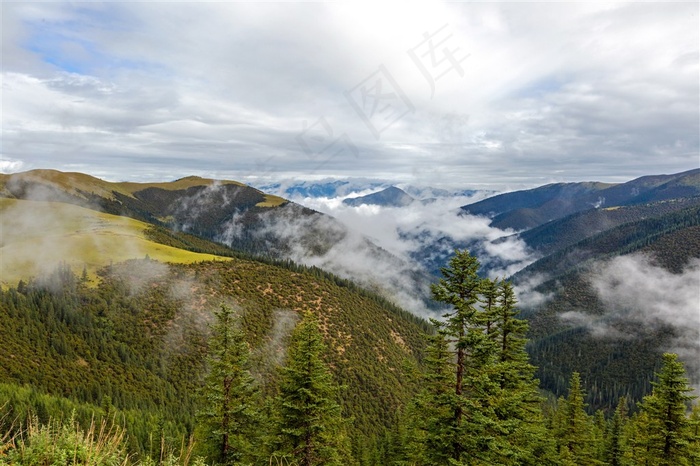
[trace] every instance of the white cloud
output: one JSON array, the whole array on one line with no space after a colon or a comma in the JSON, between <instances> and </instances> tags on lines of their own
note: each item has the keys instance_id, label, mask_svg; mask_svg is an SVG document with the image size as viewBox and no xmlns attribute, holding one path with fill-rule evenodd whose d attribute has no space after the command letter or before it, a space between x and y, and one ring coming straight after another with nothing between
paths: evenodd
<instances>
[{"instance_id":1,"label":"white cloud","mask_svg":"<svg viewBox=\"0 0 700 466\"><path fill-rule=\"evenodd\" d=\"M24 167L24 163L20 160L12 160L2 159L0 162L0 173L8 174L17 172L21 171Z\"/></svg>"},{"instance_id":2,"label":"white cloud","mask_svg":"<svg viewBox=\"0 0 700 466\"><path fill-rule=\"evenodd\" d=\"M375 205L363 205L356 207L349 206L342 203L343 197L331 198L314 198L294 199L298 202L312 209L331 215L349 227L366 236L392 253L403 257L426 240L436 240L443 236L448 236L457 241L478 238L494 239L500 236L496 231L488 226L490 220L478 217L460 217L458 208L468 203L474 202L473 198L462 196L450 197L427 204L414 203L406 207L383 207ZM377 190L369 190L355 193L349 197L357 197ZM424 239L409 239L401 233L413 236L421 235Z\"/></svg>"},{"instance_id":3,"label":"white cloud","mask_svg":"<svg viewBox=\"0 0 700 466\"><path fill-rule=\"evenodd\" d=\"M693 259L688 263L682 273L674 274L656 265L645 255L630 255L618 257L604 264L590 276L591 283L607 311L603 318L596 318L579 313L569 313L563 317L588 326L592 329L594 336L610 338L633 338L635 335L623 335L619 329L612 326L613 322L621 320L642 324L645 329L655 329L669 325L675 332L670 345L663 350L678 353L686 365L686 369L694 384L700 384L700 259Z\"/></svg>"},{"instance_id":4,"label":"white cloud","mask_svg":"<svg viewBox=\"0 0 700 466\"><path fill-rule=\"evenodd\" d=\"M417 266L403 257L393 255L372 243L356 229L349 228L330 217L309 211L303 212L299 206L291 204L279 211L264 213L258 217L260 227L253 232L258 241L268 241L267 246L271 255L288 258L298 263L319 268L378 292L398 305L419 315L427 316L432 314L427 310L425 300L429 295L427 275ZM243 231L236 227L236 215L225 226L219 238L220 242L231 243Z\"/></svg>"},{"instance_id":5,"label":"white cloud","mask_svg":"<svg viewBox=\"0 0 700 466\"><path fill-rule=\"evenodd\" d=\"M3 3L3 156L33 167L85 166L86 171L104 173L107 164L110 178L150 179L157 172L177 177L193 174L237 177L267 163L270 177L323 175L368 176L399 180L419 179L426 184L540 184L553 180L630 179L642 174L681 171L698 165L698 5L694 3L589 4L573 3L453 3L441 2L361 4L139 3L108 2L97 4L47 3ZM376 71L383 64L415 109L375 139L343 95ZM446 24L450 35L448 45L465 57L462 75L453 70L434 82L434 90L407 52ZM325 116L333 132L332 139L346 133L358 150L358 156L305 153L295 140L304 125L315 122Z\"/></svg>"},{"instance_id":6,"label":"white cloud","mask_svg":"<svg viewBox=\"0 0 700 466\"><path fill-rule=\"evenodd\" d=\"M345 277L358 277L362 283L389 284L388 288L401 305L417 313L425 314L422 303L416 300L416 294L408 293L415 284L408 278L412 272L421 269L416 263L416 255L426 255L442 266L452 256L454 247L474 246L471 252L478 256L491 278L506 278L534 261L535 257L522 241L513 236L513 232L490 227L488 218L460 214L459 206L475 201L483 197L485 193L478 193L471 197L459 196L442 198L426 204L416 202L404 207L382 207L374 205L349 206L342 203L344 197L328 198L300 198L294 199L303 205L332 216L346 226L350 232L338 245L322 256L309 258L305 248L294 259L306 264L315 265ZM360 239L366 237L402 261L402 267L379 256ZM518 289L520 298L529 302L541 301L547 298L533 292L526 285ZM287 220L283 225L296 224L300 223Z\"/></svg>"}]
</instances>

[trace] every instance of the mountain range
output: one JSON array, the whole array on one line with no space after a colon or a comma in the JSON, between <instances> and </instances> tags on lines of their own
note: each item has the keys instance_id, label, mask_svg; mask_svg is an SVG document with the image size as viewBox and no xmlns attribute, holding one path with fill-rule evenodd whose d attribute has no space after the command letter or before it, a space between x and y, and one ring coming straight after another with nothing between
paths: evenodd
<instances>
[{"instance_id":1,"label":"mountain range","mask_svg":"<svg viewBox=\"0 0 700 466\"><path fill-rule=\"evenodd\" d=\"M429 324L394 305L401 292L428 303L428 287L455 247L472 249L490 262L485 273L500 259L488 255L490 248L513 241L524 244L533 260L511 277L520 292L523 312L531 324L529 350L544 389L561 395L572 370L581 372L592 407L611 408L621 395L637 399L646 392L662 351L679 347L689 354L697 354L693 316L679 309L676 322L661 311L675 304L654 293L641 302L621 293L638 270L648 282L657 280L668 289L682 282L685 297L696 283L694 261L700 258L700 169L672 175L647 176L624 183L561 183L497 195L462 207L460 215L484 219L503 234L489 241L457 241L448 235L428 239L412 263L385 250L332 217L237 182L188 177L165 183L110 183L85 174L38 170L0 177L0 209L2 213L2 286L7 291L66 264L76 275L84 271L87 286L124 304L103 324L121 325L133 303L162 306L156 294L171 290L173 281L187 284L158 317L138 314L130 325L151 326L161 339L194 307L204 316L219 299L234 301L244 311L252 347L260 348L274 340L276 318L308 308L322 316L337 378L355 390L378 394L371 408L354 405L350 394L344 404L358 418L358 429L368 438L379 432L372 425L387 425L386 415L410 395L412 387L402 366L421 366L421 335L429 331ZM20 367L30 367L39 355L34 350L17 359L33 340L18 332L4 337L12 352L0 356L0 362L7 371L3 383L28 383ZM132 356L153 366L134 368L146 378L155 376L165 392L183 390L182 380L169 380L154 370L166 354L160 346L157 352ZM362 203L413 209L412 196L397 187L385 186L383 191L360 198ZM70 367L82 359L98 372L109 365L91 350L65 358L58 353L42 367ZM387 267L369 279L353 275L353 269L336 266L363 259L354 252L361 249ZM38 388L58 397L71 391L59 374ZM154 269L161 263L171 264L163 271L134 282L135 270ZM99 404L102 397L85 394L79 400ZM128 340L113 340L115 354ZM20 325L7 313L6 328Z\"/></svg>"},{"instance_id":2,"label":"mountain range","mask_svg":"<svg viewBox=\"0 0 700 466\"><path fill-rule=\"evenodd\" d=\"M485 215L492 219L491 225L503 229L525 230L578 212L595 208L610 208L620 206L636 205L680 198L691 198L699 195L700 185L700 169L694 169L683 173L668 175L645 176L625 183L614 184L593 182L549 184L538 188L497 195L463 207L463 212L475 215Z\"/></svg>"},{"instance_id":3,"label":"mountain range","mask_svg":"<svg viewBox=\"0 0 700 466\"><path fill-rule=\"evenodd\" d=\"M50 170L34 170L28 172L0 176L0 195L10 198L29 200L48 200L77 205L109 214L128 217L175 231L189 233L227 246L241 252L279 260L292 260L310 265L328 266L326 256L341 254L343 245L350 243L357 249L365 250L395 269L405 271L406 279L414 284L406 292L419 302L427 299L426 277L414 266L380 248L369 239L359 236L332 217L237 182L188 177L166 183L112 183L80 173L66 173ZM362 284L389 295L397 294L400 284L382 282L368 274ZM346 278L350 278L352 271L337 263L332 271Z\"/></svg>"},{"instance_id":4,"label":"mountain range","mask_svg":"<svg viewBox=\"0 0 700 466\"><path fill-rule=\"evenodd\" d=\"M396 184L390 180L379 181L372 179L350 178L348 179L340 179L311 181L289 180L272 183L257 183L255 187L265 192L296 200L307 198L345 198L370 191L378 192L390 188L397 188L415 199L424 200L455 197L469 197L479 193L484 193L489 191L470 189L447 189L430 186L418 186L402 183Z\"/></svg>"}]
</instances>

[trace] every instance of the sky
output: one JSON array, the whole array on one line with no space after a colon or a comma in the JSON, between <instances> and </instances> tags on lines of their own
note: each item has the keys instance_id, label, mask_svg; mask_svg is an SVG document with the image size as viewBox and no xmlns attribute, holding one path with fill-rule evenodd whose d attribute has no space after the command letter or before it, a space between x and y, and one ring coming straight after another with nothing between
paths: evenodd
<instances>
[{"instance_id":1,"label":"sky","mask_svg":"<svg viewBox=\"0 0 700 466\"><path fill-rule=\"evenodd\" d=\"M277 180L365 177L436 187L508 189L562 181L625 181L648 174L674 173L699 167L699 3L560 3L356 2L352 3L2 2L2 138L0 171L7 173L42 168L84 172L113 181L169 180L194 175L258 183Z\"/></svg>"}]
</instances>

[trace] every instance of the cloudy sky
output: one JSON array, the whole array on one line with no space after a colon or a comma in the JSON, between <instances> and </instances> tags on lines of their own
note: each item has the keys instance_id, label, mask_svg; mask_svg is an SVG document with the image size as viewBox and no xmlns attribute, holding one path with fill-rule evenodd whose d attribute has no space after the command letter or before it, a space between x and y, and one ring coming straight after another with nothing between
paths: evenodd
<instances>
[{"instance_id":1,"label":"cloudy sky","mask_svg":"<svg viewBox=\"0 0 700 466\"><path fill-rule=\"evenodd\" d=\"M142 3L134 2L78 3L2 2L2 172L42 168L81 171L112 180L174 179L192 174L257 182L263 179L341 177L374 177L426 185L507 187L582 180L624 181L646 174L671 173L699 167L698 3L381 3Z\"/></svg>"}]
</instances>

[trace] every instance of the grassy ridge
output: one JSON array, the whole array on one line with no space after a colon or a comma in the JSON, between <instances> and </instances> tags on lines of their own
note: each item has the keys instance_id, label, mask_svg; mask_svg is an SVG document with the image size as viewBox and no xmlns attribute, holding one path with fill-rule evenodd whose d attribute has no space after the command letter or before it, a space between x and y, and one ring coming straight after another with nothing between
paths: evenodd
<instances>
[{"instance_id":1,"label":"grassy ridge","mask_svg":"<svg viewBox=\"0 0 700 466\"><path fill-rule=\"evenodd\" d=\"M192 176L186 177L170 182L139 183L135 182L109 182L86 174L74 172L62 172L54 170L40 169L12 175L0 174L0 196L13 197L8 188L8 183L18 183L43 185L78 198L87 200L94 196L108 200L114 201L118 194L134 199L136 194L142 191L154 188L169 191L180 191L195 187L206 187L216 185L230 185L246 187L243 183L231 180L216 180ZM276 207L283 204L286 200L275 195L264 194L264 200L258 203L256 207Z\"/></svg>"},{"instance_id":2,"label":"grassy ridge","mask_svg":"<svg viewBox=\"0 0 700 466\"><path fill-rule=\"evenodd\" d=\"M133 197L134 193L150 188L157 188L165 190L184 190L188 188L199 186L209 186L214 184L246 186L242 183L228 180L222 181L192 176L183 178L170 182L145 183L127 182L110 182L86 174L75 172L64 172L46 169L39 169L11 175L0 174L0 192L4 191L8 183L20 181L28 183L46 184L69 194L81 197L85 193L93 194L108 199L114 199L114 192Z\"/></svg>"},{"instance_id":3,"label":"grassy ridge","mask_svg":"<svg viewBox=\"0 0 700 466\"><path fill-rule=\"evenodd\" d=\"M9 199L0 198L0 214L2 218L2 228L0 232L0 274L3 286L15 284L20 280L36 276L62 262L70 265L78 274L85 266L90 277L95 280L97 270L112 263L148 256L161 262L186 263L214 260L229 260L227 258L211 254L193 252L162 244L148 238L146 232L150 225L130 218L107 214L69 204Z\"/></svg>"}]
</instances>

